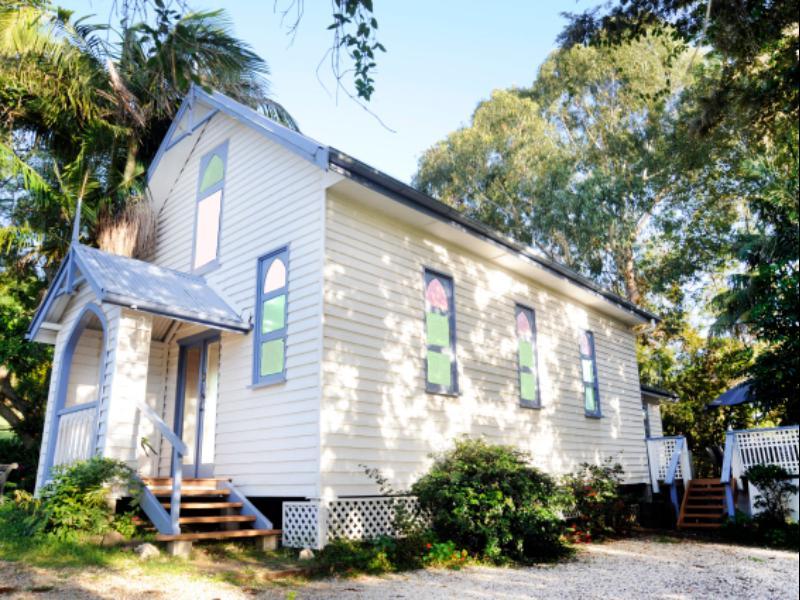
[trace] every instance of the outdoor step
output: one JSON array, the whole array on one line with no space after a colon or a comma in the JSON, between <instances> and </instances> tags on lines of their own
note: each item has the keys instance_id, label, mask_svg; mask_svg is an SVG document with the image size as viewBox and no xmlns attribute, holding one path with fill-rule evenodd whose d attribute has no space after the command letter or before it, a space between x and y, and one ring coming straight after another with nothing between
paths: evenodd
<instances>
[{"instance_id":1,"label":"outdoor step","mask_svg":"<svg viewBox=\"0 0 800 600\"><path fill-rule=\"evenodd\" d=\"M281 530L247 529L242 530L231 530L204 532L183 533L175 535L167 534L160 534L156 536L156 541L188 541L245 538L270 537L277 537L281 535Z\"/></svg>"},{"instance_id":2,"label":"outdoor step","mask_svg":"<svg viewBox=\"0 0 800 600\"><path fill-rule=\"evenodd\" d=\"M219 516L207 516L185 517L179 517L179 524L202 524L225 523L254 522L257 518L253 515L221 515Z\"/></svg>"},{"instance_id":3,"label":"outdoor step","mask_svg":"<svg viewBox=\"0 0 800 600\"><path fill-rule=\"evenodd\" d=\"M678 524L678 528L721 528L722 524L721 522L717 523L685 523L683 522Z\"/></svg>"},{"instance_id":4,"label":"outdoor step","mask_svg":"<svg viewBox=\"0 0 800 600\"><path fill-rule=\"evenodd\" d=\"M707 505L703 505L690 502L686 504L686 509L696 512L697 511L724 511L725 506L721 504Z\"/></svg>"},{"instance_id":5,"label":"outdoor step","mask_svg":"<svg viewBox=\"0 0 800 600\"><path fill-rule=\"evenodd\" d=\"M724 516L724 512L714 513L696 513L694 512L690 513L688 512L684 514L684 518L703 519L720 519Z\"/></svg>"},{"instance_id":6,"label":"outdoor step","mask_svg":"<svg viewBox=\"0 0 800 600\"><path fill-rule=\"evenodd\" d=\"M200 510L223 509L243 508L243 502L189 502L187 503L181 502L180 507L181 510ZM163 507L168 510L171 508L171 503L167 502L161 502Z\"/></svg>"},{"instance_id":7,"label":"outdoor step","mask_svg":"<svg viewBox=\"0 0 800 600\"><path fill-rule=\"evenodd\" d=\"M218 490L220 489L202 488L180 488L181 497L188 496L226 496L230 494L230 490L226 489ZM171 496L173 488L151 487L150 490L155 496Z\"/></svg>"}]
</instances>

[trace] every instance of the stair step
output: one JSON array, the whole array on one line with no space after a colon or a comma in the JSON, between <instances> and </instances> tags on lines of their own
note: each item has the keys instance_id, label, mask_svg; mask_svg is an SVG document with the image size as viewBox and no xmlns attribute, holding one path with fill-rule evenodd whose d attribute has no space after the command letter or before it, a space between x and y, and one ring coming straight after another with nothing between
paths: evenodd
<instances>
[{"instance_id":1,"label":"stair step","mask_svg":"<svg viewBox=\"0 0 800 600\"><path fill-rule=\"evenodd\" d=\"M695 512L690 513L688 512L684 514L684 518L707 519L721 519L724 515L724 513L720 511L719 513L693 513Z\"/></svg>"},{"instance_id":2,"label":"stair step","mask_svg":"<svg viewBox=\"0 0 800 600\"><path fill-rule=\"evenodd\" d=\"M725 508L723 504L716 504L712 505L704 504L698 504L690 502L686 504L686 510L697 511L724 511Z\"/></svg>"},{"instance_id":3,"label":"stair step","mask_svg":"<svg viewBox=\"0 0 800 600\"><path fill-rule=\"evenodd\" d=\"M179 524L197 524L220 523L245 522L254 522L257 518L253 515L220 515L218 516L203 516L181 517L179 519Z\"/></svg>"},{"instance_id":4,"label":"stair step","mask_svg":"<svg viewBox=\"0 0 800 600\"><path fill-rule=\"evenodd\" d=\"M175 535L167 534L160 534L156 536L156 541L191 541L204 540L227 539L265 537L275 537L280 536L282 530L248 529L242 530L229 530L206 532L183 533Z\"/></svg>"},{"instance_id":5,"label":"stair step","mask_svg":"<svg viewBox=\"0 0 800 600\"><path fill-rule=\"evenodd\" d=\"M179 506L181 510L187 509L188 510L202 510L236 508L243 508L243 502L186 502L188 503L181 502ZM170 502L161 502L162 506L168 510L172 507Z\"/></svg>"},{"instance_id":6,"label":"stair step","mask_svg":"<svg viewBox=\"0 0 800 600\"><path fill-rule=\"evenodd\" d=\"M187 483L208 483L227 482L231 480L228 478L216 478L210 477L208 478L182 478L182 482ZM171 485L173 481L171 477L143 477L142 480L146 483L158 483Z\"/></svg>"},{"instance_id":7,"label":"stair step","mask_svg":"<svg viewBox=\"0 0 800 600\"><path fill-rule=\"evenodd\" d=\"M721 528L723 523L682 523L684 522L678 524L678 528Z\"/></svg>"},{"instance_id":8,"label":"stair step","mask_svg":"<svg viewBox=\"0 0 800 600\"><path fill-rule=\"evenodd\" d=\"M181 487L181 497L188 496L226 496L230 494L230 489L192 488L185 488ZM170 496L172 493L172 487L151 487L150 490L155 496Z\"/></svg>"}]
</instances>

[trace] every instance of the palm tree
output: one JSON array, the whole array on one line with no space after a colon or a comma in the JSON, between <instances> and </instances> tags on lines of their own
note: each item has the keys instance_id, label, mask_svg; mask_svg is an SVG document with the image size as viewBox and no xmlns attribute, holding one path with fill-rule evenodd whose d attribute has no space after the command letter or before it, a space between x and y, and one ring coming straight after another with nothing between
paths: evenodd
<instances>
[{"instance_id":1,"label":"palm tree","mask_svg":"<svg viewBox=\"0 0 800 600\"><path fill-rule=\"evenodd\" d=\"M25 343L23 337L28 321L49 280L68 249L77 206L82 205L82 240L91 243L115 238L106 234L122 223L136 223L137 209L144 206L143 175L182 99L192 84L219 90L295 129L296 125L284 108L270 99L266 63L232 34L230 22L222 11L179 13L160 0L152 0L155 11L150 20L131 22L123 17L118 28L89 23L43 0L0 0L0 249L0 413L28 446L36 445L46 393L49 351Z\"/></svg>"},{"instance_id":2,"label":"palm tree","mask_svg":"<svg viewBox=\"0 0 800 600\"><path fill-rule=\"evenodd\" d=\"M14 177L2 187L14 197L6 200L3 210L14 228L5 230L2 240L22 242L25 257L32 253L48 267L58 262L69 245L69 230L78 198L83 198L86 240L96 240L101 228L115 222L133 199L141 198L143 175L183 97L192 84L217 89L293 128L298 128L288 112L269 97L268 65L243 42L233 36L229 19L222 10L181 14L157 1L153 22L121 23L118 32L105 25L94 25L39 0L4 3L0 8L0 175Z\"/></svg>"}]
</instances>

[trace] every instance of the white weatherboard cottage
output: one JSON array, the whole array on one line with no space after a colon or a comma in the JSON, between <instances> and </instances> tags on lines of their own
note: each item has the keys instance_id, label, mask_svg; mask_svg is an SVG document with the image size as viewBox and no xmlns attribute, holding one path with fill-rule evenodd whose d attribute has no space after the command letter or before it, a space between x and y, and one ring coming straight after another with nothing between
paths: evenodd
<instances>
[{"instance_id":1,"label":"white weatherboard cottage","mask_svg":"<svg viewBox=\"0 0 800 600\"><path fill-rule=\"evenodd\" d=\"M355 535L383 526L384 504L363 466L379 468L396 490L405 490L430 464L429 453L448 449L459 436L481 437L528 451L538 467L559 474L583 461L620 460L630 484L652 483L645 428L660 436L659 391L650 390L643 405L635 352L635 330L655 317L363 163L279 125L221 95L194 89L184 102L149 172L149 190L158 225L157 246L147 262L115 256L74 243L31 326L29 338L56 346L38 478L41 487L53 466L96 455L118 458L134 466L148 484L144 508L166 540L274 535L272 521L255 507L284 506L284 543L320 545L344 512L363 521Z\"/></svg>"}]
</instances>

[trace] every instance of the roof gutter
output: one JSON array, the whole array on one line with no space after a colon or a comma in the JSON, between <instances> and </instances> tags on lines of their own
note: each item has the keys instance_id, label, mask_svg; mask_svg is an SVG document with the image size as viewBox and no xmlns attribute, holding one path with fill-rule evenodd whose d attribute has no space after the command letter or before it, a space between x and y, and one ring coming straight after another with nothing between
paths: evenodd
<instances>
[{"instance_id":1,"label":"roof gutter","mask_svg":"<svg viewBox=\"0 0 800 600\"><path fill-rule=\"evenodd\" d=\"M415 209L467 231L472 234L499 245L532 261L553 275L569 281L647 322L661 322L659 317L612 293L601 288L588 279L553 261L537 255L528 247L502 235L479 222L465 216L455 209L372 167L332 147L329 150L329 160L332 167L339 173L359 183L375 190Z\"/></svg>"}]
</instances>

